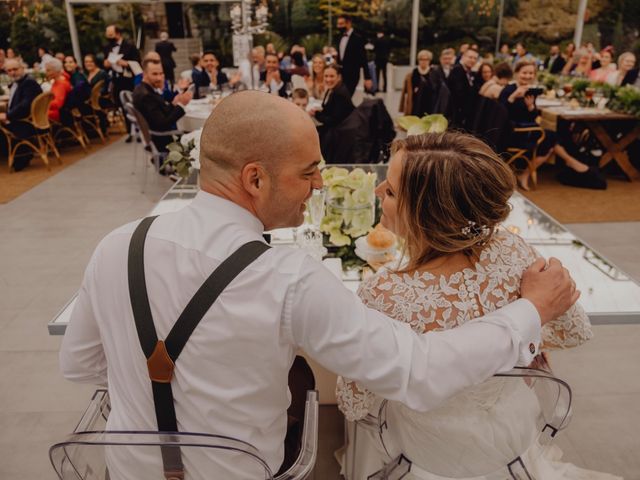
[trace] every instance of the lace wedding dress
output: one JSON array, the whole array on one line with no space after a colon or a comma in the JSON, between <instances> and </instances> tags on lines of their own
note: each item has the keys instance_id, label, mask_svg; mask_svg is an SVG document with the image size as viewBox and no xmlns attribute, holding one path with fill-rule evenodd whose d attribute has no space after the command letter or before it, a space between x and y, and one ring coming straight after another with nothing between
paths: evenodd
<instances>
[{"instance_id":1,"label":"lace wedding dress","mask_svg":"<svg viewBox=\"0 0 640 480\"><path fill-rule=\"evenodd\" d=\"M390 403L387 409L387 423L394 426L390 450L403 454L417 466L404 478L436 480L451 479L501 479L506 477L488 475L521 454L528 470L537 479L612 480L620 477L585 470L561 461L562 452L555 446L540 446L536 440L539 431L534 420L539 409L537 398L524 381L494 377L457 395L439 407L427 413L416 412L398 403ZM361 285L359 294L365 304L409 325L418 333L454 328L516 300L519 296L519 287L522 274L537 257L536 252L519 237L503 229L496 231L473 267L445 275L435 275L427 271L403 273L380 271ZM568 348L580 345L592 337L591 325L581 306L576 304L561 317L545 325L542 330L543 350ZM339 377L336 392L339 407L349 421L362 419L370 412L377 416L380 399L357 383ZM358 437L358 451L352 452L360 472L349 480L359 480L373 473L387 461L376 435L370 434L368 438Z\"/></svg>"}]
</instances>

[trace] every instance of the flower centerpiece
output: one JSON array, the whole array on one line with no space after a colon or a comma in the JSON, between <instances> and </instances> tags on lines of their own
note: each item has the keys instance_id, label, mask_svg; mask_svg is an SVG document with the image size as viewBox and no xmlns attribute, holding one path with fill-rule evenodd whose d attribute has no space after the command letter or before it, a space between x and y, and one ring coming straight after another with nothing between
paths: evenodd
<instances>
[{"instance_id":1,"label":"flower centerpiece","mask_svg":"<svg viewBox=\"0 0 640 480\"><path fill-rule=\"evenodd\" d=\"M179 140L172 143L167 146L169 152L162 165L172 167L175 172L183 178L187 178L192 169L200 170L200 164L199 158L200 154L200 139L202 132L202 128L182 135Z\"/></svg>"},{"instance_id":2,"label":"flower centerpiece","mask_svg":"<svg viewBox=\"0 0 640 480\"><path fill-rule=\"evenodd\" d=\"M361 168L348 169L339 167L329 167L322 170L322 177L326 190L326 213L320 225L320 229L328 238L328 243L335 248L330 249L330 255L341 258L345 269L362 266L364 262L355 255L355 239L368 234L372 229L376 219L376 210L375 189L377 177L375 173L366 172Z\"/></svg>"},{"instance_id":3,"label":"flower centerpiece","mask_svg":"<svg viewBox=\"0 0 640 480\"><path fill-rule=\"evenodd\" d=\"M396 121L398 126L403 130L407 132L407 135L418 135L426 133L440 133L445 131L448 126L448 122L445 116L441 114L432 114L421 117L411 115L399 116Z\"/></svg>"}]
</instances>

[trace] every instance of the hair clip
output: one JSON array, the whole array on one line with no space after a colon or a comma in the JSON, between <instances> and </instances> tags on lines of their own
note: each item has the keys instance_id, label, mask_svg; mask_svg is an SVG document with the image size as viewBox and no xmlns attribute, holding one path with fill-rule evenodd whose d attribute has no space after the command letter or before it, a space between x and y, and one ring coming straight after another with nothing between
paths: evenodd
<instances>
[{"instance_id":1,"label":"hair clip","mask_svg":"<svg viewBox=\"0 0 640 480\"><path fill-rule=\"evenodd\" d=\"M462 234L469 239L473 240L477 240L476 244L483 245L486 243L486 239L490 236L491 230L488 226L484 225L478 225L473 221L468 221L468 225L460 230Z\"/></svg>"}]
</instances>

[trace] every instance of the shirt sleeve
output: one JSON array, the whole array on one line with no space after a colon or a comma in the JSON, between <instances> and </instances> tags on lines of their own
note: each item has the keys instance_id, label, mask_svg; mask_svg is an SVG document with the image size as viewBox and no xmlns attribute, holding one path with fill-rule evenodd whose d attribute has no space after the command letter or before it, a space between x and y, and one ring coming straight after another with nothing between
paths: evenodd
<instances>
[{"instance_id":1,"label":"shirt sleeve","mask_svg":"<svg viewBox=\"0 0 640 480\"><path fill-rule=\"evenodd\" d=\"M107 363L97 322L93 308L90 293L93 286L96 252L87 267L68 326L64 335L59 355L60 366L63 376L68 380L81 383L86 383L107 386Z\"/></svg>"},{"instance_id":2,"label":"shirt sleeve","mask_svg":"<svg viewBox=\"0 0 640 480\"><path fill-rule=\"evenodd\" d=\"M511 370L515 364L527 365L532 361L540 341L540 320L537 310L529 301L522 299L455 329L418 335L408 325L392 320L379 312L368 308L330 272L310 257L303 261L298 278L292 285L285 304L285 322L288 322L294 342L311 357L326 368L340 375L359 382L362 386L387 399L399 401L418 411L427 411L463 389L481 382L497 373Z\"/></svg>"}]
</instances>

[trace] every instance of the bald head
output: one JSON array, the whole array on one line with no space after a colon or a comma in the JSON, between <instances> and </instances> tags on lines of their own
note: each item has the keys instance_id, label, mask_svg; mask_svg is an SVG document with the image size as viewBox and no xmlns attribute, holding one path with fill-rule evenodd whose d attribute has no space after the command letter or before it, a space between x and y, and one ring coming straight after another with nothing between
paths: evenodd
<instances>
[{"instance_id":1,"label":"bald head","mask_svg":"<svg viewBox=\"0 0 640 480\"><path fill-rule=\"evenodd\" d=\"M292 103L277 96L257 91L243 91L231 95L223 100L215 109L206 122L202 133L200 148L201 174L205 179L210 176L217 176L223 171L229 173L239 172L247 164L253 162L262 163L269 171L276 172L283 163L295 157L300 143L319 142L313 123L307 114Z\"/></svg>"}]
</instances>

